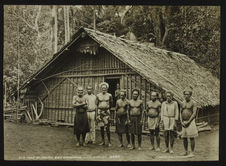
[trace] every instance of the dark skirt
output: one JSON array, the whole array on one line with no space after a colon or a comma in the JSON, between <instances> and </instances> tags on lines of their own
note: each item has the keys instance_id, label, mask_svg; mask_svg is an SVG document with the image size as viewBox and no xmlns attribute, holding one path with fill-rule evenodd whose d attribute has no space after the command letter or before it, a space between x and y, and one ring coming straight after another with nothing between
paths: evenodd
<instances>
[{"instance_id":1,"label":"dark skirt","mask_svg":"<svg viewBox=\"0 0 226 166\"><path fill-rule=\"evenodd\" d=\"M131 123L130 124L129 130L131 134L139 135L142 134L142 124L140 123L141 119L141 116L131 116L130 119Z\"/></svg>"},{"instance_id":2,"label":"dark skirt","mask_svg":"<svg viewBox=\"0 0 226 166\"><path fill-rule=\"evenodd\" d=\"M87 112L84 109L84 112L79 112L77 111L75 116L74 119L74 134L81 134L89 132L90 130L88 122Z\"/></svg>"},{"instance_id":3,"label":"dark skirt","mask_svg":"<svg viewBox=\"0 0 226 166\"><path fill-rule=\"evenodd\" d=\"M120 134L125 133L129 132L128 131L127 119L127 115L122 115L120 116L116 115L116 133Z\"/></svg>"}]
</instances>

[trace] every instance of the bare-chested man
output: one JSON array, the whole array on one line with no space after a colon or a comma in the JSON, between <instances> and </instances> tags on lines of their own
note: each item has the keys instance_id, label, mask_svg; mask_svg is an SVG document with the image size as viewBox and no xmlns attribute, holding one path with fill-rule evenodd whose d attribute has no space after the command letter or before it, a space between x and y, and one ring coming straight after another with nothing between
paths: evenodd
<instances>
[{"instance_id":1,"label":"bare-chested man","mask_svg":"<svg viewBox=\"0 0 226 166\"><path fill-rule=\"evenodd\" d=\"M130 137L128 129L128 121L127 117L128 107L128 100L126 98L126 92L123 90L121 90L120 93L120 99L117 100L116 104L115 113L116 131L116 132L118 135L120 143L119 147L123 147L123 141L122 134L125 133L126 133L127 143L128 143L127 146L128 148L132 147L130 145Z\"/></svg>"},{"instance_id":2,"label":"bare-chested man","mask_svg":"<svg viewBox=\"0 0 226 166\"><path fill-rule=\"evenodd\" d=\"M185 89L183 93L184 93L185 100L182 104L182 108L180 116L182 127L182 134L181 136L183 139L185 151L184 155L194 156L195 140L194 138L198 136L198 131L195 122L195 120L197 109L195 102L191 100L192 90L187 88L188 89ZM192 153L188 154L188 140L190 137L191 147L191 152Z\"/></svg>"},{"instance_id":3,"label":"bare-chested man","mask_svg":"<svg viewBox=\"0 0 226 166\"><path fill-rule=\"evenodd\" d=\"M113 101L112 96L109 92L108 94L107 91L109 87L108 83L104 82L100 84L100 87L102 92L98 94L97 95L97 109L98 107L97 116L97 121L99 126L100 126L102 141L99 145L105 145L104 132L104 127L106 127L106 131L108 140L108 146L113 146L111 145L110 134L110 125L109 121L110 115L110 109L112 106Z\"/></svg>"},{"instance_id":4,"label":"bare-chested man","mask_svg":"<svg viewBox=\"0 0 226 166\"><path fill-rule=\"evenodd\" d=\"M156 151L160 151L160 141L159 130L159 126L161 114L160 115L161 108L161 104L157 98L157 92L151 92L151 100L147 102L147 108L146 112L148 117L148 128L150 132L150 138L152 146L150 149L153 150L155 150L154 143L154 136L156 136L156 138L157 146Z\"/></svg>"},{"instance_id":5,"label":"bare-chested man","mask_svg":"<svg viewBox=\"0 0 226 166\"><path fill-rule=\"evenodd\" d=\"M131 135L132 147L129 149L135 149L135 135L138 135L138 150L141 150L142 133L143 115L143 101L138 99L139 93L140 93L138 89L134 89L132 92L132 96L133 98L129 101L128 116L128 121L130 124L130 131Z\"/></svg>"}]
</instances>

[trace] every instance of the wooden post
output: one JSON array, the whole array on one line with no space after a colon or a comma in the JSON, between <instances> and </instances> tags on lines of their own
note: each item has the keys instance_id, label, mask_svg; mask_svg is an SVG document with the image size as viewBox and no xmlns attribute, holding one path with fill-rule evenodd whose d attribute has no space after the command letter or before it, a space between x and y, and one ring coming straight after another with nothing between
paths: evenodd
<instances>
[{"instance_id":1,"label":"wooden post","mask_svg":"<svg viewBox=\"0 0 226 166\"><path fill-rule=\"evenodd\" d=\"M57 34L58 29L57 25L58 27L57 16L57 9L55 5L53 5L52 8L52 15L54 23L53 26L53 34L54 38L53 36L54 40L54 53L58 52L57 51L57 47L58 43Z\"/></svg>"},{"instance_id":2,"label":"wooden post","mask_svg":"<svg viewBox=\"0 0 226 166\"><path fill-rule=\"evenodd\" d=\"M145 110L146 108L147 98L146 100L147 96L147 91L148 93L147 88L147 82L145 78L144 83L144 92L145 92L144 96L145 94L144 99L144 106Z\"/></svg>"},{"instance_id":3,"label":"wooden post","mask_svg":"<svg viewBox=\"0 0 226 166\"><path fill-rule=\"evenodd\" d=\"M96 33L96 10L94 6L94 14L93 12L94 16L94 30Z\"/></svg>"},{"instance_id":4,"label":"wooden post","mask_svg":"<svg viewBox=\"0 0 226 166\"><path fill-rule=\"evenodd\" d=\"M5 89L4 102L4 112L6 108L7 98L7 86L5 81Z\"/></svg>"},{"instance_id":5,"label":"wooden post","mask_svg":"<svg viewBox=\"0 0 226 166\"><path fill-rule=\"evenodd\" d=\"M19 53L19 24L17 24L17 59L18 57L17 62L17 66L18 64L17 69L17 74L18 78L17 83L17 102L16 117L16 122L18 122L18 116L19 102L19 85L20 81L19 72L19 66L20 68L19 63L19 58L20 60Z\"/></svg>"}]
</instances>

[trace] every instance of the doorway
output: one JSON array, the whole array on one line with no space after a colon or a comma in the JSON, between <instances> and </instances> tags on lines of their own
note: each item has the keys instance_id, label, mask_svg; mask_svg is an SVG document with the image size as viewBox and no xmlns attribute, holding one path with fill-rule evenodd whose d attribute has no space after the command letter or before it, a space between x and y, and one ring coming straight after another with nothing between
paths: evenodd
<instances>
[{"instance_id":1,"label":"doorway","mask_svg":"<svg viewBox=\"0 0 226 166\"><path fill-rule=\"evenodd\" d=\"M117 89L117 85L118 83L120 88L120 77L111 77L113 78L108 77L106 78L105 79L105 83L106 81L109 85L108 93L112 94L113 100L113 107L115 107L116 103L116 99L115 92Z\"/></svg>"}]
</instances>

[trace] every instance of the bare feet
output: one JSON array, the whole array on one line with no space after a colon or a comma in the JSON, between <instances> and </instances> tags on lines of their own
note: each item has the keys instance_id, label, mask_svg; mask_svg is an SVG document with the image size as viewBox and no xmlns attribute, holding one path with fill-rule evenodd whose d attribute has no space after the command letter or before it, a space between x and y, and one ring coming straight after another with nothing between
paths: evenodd
<instances>
[{"instance_id":1,"label":"bare feet","mask_svg":"<svg viewBox=\"0 0 226 166\"><path fill-rule=\"evenodd\" d=\"M100 146L105 145L105 142L102 142L99 144Z\"/></svg>"},{"instance_id":2,"label":"bare feet","mask_svg":"<svg viewBox=\"0 0 226 166\"><path fill-rule=\"evenodd\" d=\"M109 142L108 147L111 147L113 145L110 143Z\"/></svg>"},{"instance_id":3,"label":"bare feet","mask_svg":"<svg viewBox=\"0 0 226 166\"><path fill-rule=\"evenodd\" d=\"M139 145L138 150L142 150L140 146Z\"/></svg>"},{"instance_id":4,"label":"bare feet","mask_svg":"<svg viewBox=\"0 0 226 166\"><path fill-rule=\"evenodd\" d=\"M123 147L123 144L120 144L119 147Z\"/></svg>"},{"instance_id":5,"label":"bare feet","mask_svg":"<svg viewBox=\"0 0 226 166\"><path fill-rule=\"evenodd\" d=\"M169 153L172 154L175 152L172 150L170 150Z\"/></svg>"},{"instance_id":6,"label":"bare feet","mask_svg":"<svg viewBox=\"0 0 226 166\"><path fill-rule=\"evenodd\" d=\"M154 146L152 146L148 149L151 150L155 150Z\"/></svg>"},{"instance_id":7,"label":"bare feet","mask_svg":"<svg viewBox=\"0 0 226 166\"><path fill-rule=\"evenodd\" d=\"M135 149L135 146L132 146L128 149L133 150Z\"/></svg>"},{"instance_id":8,"label":"bare feet","mask_svg":"<svg viewBox=\"0 0 226 166\"><path fill-rule=\"evenodd\" d=\"M127 148L131 148L131 144L129 144L128 143Z\"/></svg>"},{"instance_id":9,"label":"bare feet","mask_svg":"<svg viewBox=\"0 0 226 166\"><path fill-rule=\"evenodd\" d=\"M167 153L169 152L169 149L166 149L162 152Z\"/></svg>"},{"instance_id":10,"label":"bare feet","mask_svg":"<svg viewBox=\"0 0 226 166\"><path fill-rule=\"evenodd\" d=\"M186 151L181 155L186 156L188 155L188 151Z\"/></svg>"},{"instance_id":11,"label":"bare feet","mask_svg":"<svg viewBox=\"0 0 226 166\"><path fill-rule=\"evenodd\" d=\"M195 157L194 152L189 152L191 153L187 156L190 157L194 157L194 155Z\"/></svg>"},{"instance_id":12,"label":"bare feet","mask_svg":"<svg viewBox=\"0 0 226 166\"><path fill-rule=\"evenodd\" d=\"M77 144L76 142L76 146L79 147L80 145L79 141Z\"/></svg>"},{"instance_id":13,"label":"bare feet","mask_svg":"<svg viewBox=\"0 0 226 166\"><path fill-rule=\"evenodd\" d=\"M88 145L84 142L83 141L82 146L86 147Z\"/></svg>"},{"instance_id":14,"label":"bare feet","mask_svg":"<svg viewBox=\"0 0 226 166\"><path fill-rule=\"evenodd\" d=\"M157 149L156 147L156 151L159 152L160 150L159 146Z\"/></svg>"}]
</instances>

